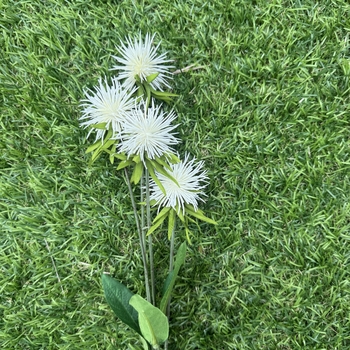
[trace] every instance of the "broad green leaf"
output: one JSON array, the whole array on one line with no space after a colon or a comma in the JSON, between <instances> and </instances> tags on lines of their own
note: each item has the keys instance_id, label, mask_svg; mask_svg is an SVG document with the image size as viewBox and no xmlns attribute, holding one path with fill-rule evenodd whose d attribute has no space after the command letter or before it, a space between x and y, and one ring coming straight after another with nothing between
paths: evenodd
<instances>
[{"instance_id":1,"label":"broad green leaf","mask_svg":"<svg viewBox=\"0 0 350 350\"><path fill-rule=\"evenodd\" d=\"M161 301L160 308L164 314L166 311L166 304L163 311L162 306L163 308L162 301L163 299L167 290L169 287L173 277L174 271L175 270L173 270L169 272L164 282L162 290L162 296L163 296Z\"/></svg>"},{"instance_id":2,"label":"broad green leaf","mask_svg":"<svg viewBox=\"0 0 350 350\"><path fill-rule=\"evenodd\" d=\"M138 312L138 319L141 332L143 337L154 347L158 346L167 340L169 333L169 327L168 320L166 316L161 310L157 308L147 301L138 295L134 295L129 302L132 307Z\"/></svg>"},{"instance_id":3,"label":"broad green leaf","mask_svg":"<svg viewBox=\"0 0 350 350\"><path fill-rule=\"evenodd\" d=\"M138 312L128 303L134 294L125 286L119 282L115 279L103 273L102 278L102 284L106 299L108 303L118 318L137 332L141 334L140 328L138 324Z\"/></svg>"},{"instance_id":4,"label":"broad green leaf","mask_svg":"<svg viewBox=\"0 0 350 350\"><path fill-rule=\"evenodd\" d=\"M176 213L174 209L172 209L169 214L168 219L168 239L170 240L174 230L175 224Z\"/></svg>"},{"instance_id":5,"label":"broad green leaf","mask_svg":"<svg viewBox=\"0 0 350 350\"><path fill-rule=\"evenodd\" d=\"M166 309L171 296L172 291L175 283L176 278L181 267L184 264L186 252L186 242L183 242L180 246L176 255L173 271L170 272L165 282L163 290L163 296L161 300L160 307L161 311L165 314L166 313Z\"/></svg>"}]
</instances>

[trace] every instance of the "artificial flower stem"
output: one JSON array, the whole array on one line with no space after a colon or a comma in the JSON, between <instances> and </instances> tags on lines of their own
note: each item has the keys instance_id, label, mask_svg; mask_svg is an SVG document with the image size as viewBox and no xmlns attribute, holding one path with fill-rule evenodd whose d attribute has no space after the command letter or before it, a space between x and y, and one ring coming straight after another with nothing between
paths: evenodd
<instances>
[{"instance_id":1,"label":"artificial flower stem","mask_svg":"<svg viewBox=\"0 0 350 350\"><path fill-rule=\"evenodd\" d=\"M173 230L170 241L170 249L169 266L169 273L172 272L173 268L174 260L174 243L176 220L176 216L175 218Z\"/></svg>"},{"instance_id":2,"label":"artificial flower stem","mask_svg":"<svg viewBox=\"0 0 350 350\"><path fill-rule=\"evenodd\" d=\"M173 271L174 259L174 247L175 235L176 219L175 219L171 237L170 240L170 245L169 264L169 274ZM169 301L167 307L167 312L166 310L168 321L170 320L170 306L171 298L170 296ZM166 340L164 345L164 349L167 350L168 348L168 340Z\"/></svg>"},{"instance_id":3,"label":"artificial flower stem","mask_svg":"<svg viewBox=\"0 0 350 350\"><path fill-rule=\"evenodd\" d=\"M148 271L147 256L145 248L143 242L143 236L139 218L137 212L137 210L133 192L127 170L124 167L125 176L129 191L132 205L134 213L136 223L139 236L141 251L144 269L145 286L146 292L146 297L149 302L150 302L151 298L150 294L149 279Z\"/></svg>"},{"instance_id":4,"label":"artificial flower stem","mask_svg":"<svg viewBox=\"0 0 350 350\"><path fill-rule=\"evenodd\" d=\"M151 282L151 288L152 304L155 305L155 284L154 271L153 250L152 235L148 236L149 259L150 266ZM145 170L145 174L146 196L146 202L147 224L148 230L151 226L151 222L150 203L150 192L149 177L149 173L147 167Z\"/></svg>"},{"instance_id":5,"label":"artificial flower stem","mask_svg":"<svg viewBox=\"0 0 350 350\"><path fill-rule=\"evenodd\" d=\"M141 204L142 202L141 209L141 219L142 237L142 246L144 251L147 252L146 247L146 242L145 233L147 230L146 231L145 215L144 204L143 206L144 200L144 191L143 176L141 176L140 182ZM148 267L148 257L146 252L146 257L147 265Z\"/></svg>"}]
</instances>

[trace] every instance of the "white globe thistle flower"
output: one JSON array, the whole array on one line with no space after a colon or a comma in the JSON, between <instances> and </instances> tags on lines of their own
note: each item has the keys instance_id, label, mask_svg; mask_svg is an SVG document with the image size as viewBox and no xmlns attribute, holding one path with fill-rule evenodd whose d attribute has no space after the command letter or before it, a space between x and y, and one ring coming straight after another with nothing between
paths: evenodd
<instances>
[{"instance_id":1,"label":"white globe thistle flower","mask_svg":"<svg viewBox=\"0 0 350 350\"><path fill-rule=\"evenodd\" d=\"M92 128L89 132L88 137L93 130L97 131L96 141L103 138L104 132L111 127L113 131L113 138L117 137L120 133L124 119L128 116L135 106L135 99L130 96L137 90L126 91L116 78L112 78L112 86L109 86L105 78L104 85L102 79L99 80L99 86L95 87L96 92L89 89L85 92L86 98L82 100L83 114L79 119L82 120L81 126L86 127L92 126ZM93 126L102 123L106 123L105 129L94 129Z\"/></svg>"},{"instance_id":2,"label":"white globe thistle flower","mask_svg":"<svg viewBox=\"0 0 350 350\"><path fill-rule=\"evenodd\" d=\"M136 81L135 77L138 76L141 82L145 81L148 76L159 73L158 75L150 84L152 88L159 91L163 91L162 86L170 87L167 82L171 73L167 70L173 66L164 65L164 63L171 62L172 60L165 60L166 53L157 56L157 51L159 44L156 47L152 46L153 40L155 35L151 36L147 33L144 42L142 41L141 32L138 40L136 37L132 43L131 37L127 38L127 46L121 42L121 46L117 48L121 56L122 57L113 56L120 64L113 67L112 69L121 71L117 78L120 80L125 79L124 84L127 89L134 87Z\"/></svg>"},{"instance_id":3,"label":"white globe thistle flower","mask_svg":"<svg viewBox=\"0 0 350 350\"><path fill-rule=\"evenodd\" d=\"M145 163L145 156L151 159L174 152L170 146L179 143L178 139L174 137L171 131L179 125L171 125L171 123L176 117L173 111L167 114L162 111L160 106L155 106L153 99L152 101L152 105L146 109L146 103L144 101L125 118L120 136L121 141L119 145L119 151L126 153L128 157L132 155L139 155L141 160Z\"/></svg>"},{"instance_id":4,"label":"white globe thistle flower","mask_svg":"<svg viewBox=\"0 0 350 350\"><path fill-rule=\"evenodd\" d=\"M171 207L175 210L185 212L185 205L188 204L193 206L196 212L198 209L198 201L204 201L200 196L205 195L201 190L206 186L207 179L206 172L202 170L204 163L201 161L195 164L195 159L189 160L189 156L187 153L184 160L176 164L169 164L172 170L167 172L178 182L176 183L168 177L164 176L163 174L157 173L158 178L165 190L166 194L163 193L156 183L152 180L150 184L151 190L150 200L155 200L159 206L167 207ZM201 184L203 181L205 184Z\"/></svg>"}]
</instances>

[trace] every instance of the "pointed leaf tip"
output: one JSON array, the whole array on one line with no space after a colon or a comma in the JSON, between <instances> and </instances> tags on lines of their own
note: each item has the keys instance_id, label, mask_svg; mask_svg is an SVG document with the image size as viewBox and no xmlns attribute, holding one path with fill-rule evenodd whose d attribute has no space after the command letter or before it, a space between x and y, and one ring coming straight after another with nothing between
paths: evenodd
<instances>
[{"instance_id":1,"label":"pointed leaf tip","mask_svg":"<svg viewBox=\"0 0 350 350\"><path fill-rule=\"evenodd\" d=\"M138 322L138 312L128 303L134 294L125 286L119 282L115 279L103 273L102 278L102 284L104 292L107 302L110 306L117 317L122 321L141 335L141 333Z\"/></svg>"}]
</instances>

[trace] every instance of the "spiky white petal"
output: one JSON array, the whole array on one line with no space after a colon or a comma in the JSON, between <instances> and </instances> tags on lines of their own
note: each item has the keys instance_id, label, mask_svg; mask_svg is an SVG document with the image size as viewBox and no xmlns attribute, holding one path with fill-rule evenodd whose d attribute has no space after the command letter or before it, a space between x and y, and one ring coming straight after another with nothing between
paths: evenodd
<instances>
[{"instance_id":1,"label":"spiky white petal","mask_svg":"<svg viewBox=\"0 0 350 350\"><path fill-rule=\"evenodd\" d=\"M168 153L174 152L170 146L176 144L180 141L170 132L179 125L171 125L171 122L177 117L173 111L167 114L161 110L161 106L155 106L153 99L152 101L152 105L147 108L145 102L140 103L135 110L125 118L123 125L123 129L120 136L121 141L119 145L119 151L124 152L129 156L138 154L144 163L146 154L149 159L154 159Z\"/></svg>"},{"instance_id":2,"label":"spiky white petal","mask_svg":"<svg viewBox=\"0 0 350 350\"><path fill-rule=\"evenodd\" d=\"M155 34L151 37L148 33L146 35L144 43L140 32L139 39L135 38L133 42L130 37L126 39L127 45L121 42L121 46L117 48L120 54L120 57L116 56L112 56L120 64L113 67L112 69L119 70L120 72L118 76L119 80L125 79L124 84L126 88L131 89L136 84L135 75L140 78L141 82L145 81L147 77L153 74L159 73L156 79L151 82L151 85L155 90L162 91L162 86L169 87L167 80L170 76L169 68L173 67L164 64L172 60L166 60L166 54L157 55L157 51L159 44L156 47L152 46L153 41Z\"/></svg>"},{"instance_id":3,"label":"spiky white petal","mask_svg":"<svg viewBox=\"0 0 350 350\"><path fill-rule=\"evenodd\" d=\"M88 135L94 130L97 132L96 136L96 140L101 139L106 131L111 127L113 131L113 137L118 136L121 130L122 124L126 116L128 116L135 106L135 99L131 96L135 91L135 89L128 91L122 86L116 78L112 78L112 86L109 86L105 78L104 84L101 78L99 81L99 86L95 87L96 92L89 89L85 92L86 98L82 100L83 114L79 119L83 121L80 126L87 127L102 123L106 123L105 130L91 128Z\"/></svg>"},{"instance_id":4,"label":"spiky white petal","mask_svg":"<svg viewBox=\"0 0 350 350\"><path fill-rule=\"evenodd\" d=\"M207 181L206 172L202 169L204 165L203 160L195 164L195 159L189 160L189 156L187 153L184 160L179 163L170 165L172 171L168 171L171 176L177 180L178 184L164 175L157 172L157 176L161 183L164 187L166 194L163 193L156 183L152 179L151 184L151 191L150 200L155 200L159 206L167 207L171 207L176 210L181 210L184 214L185 208L185 204L193 205L196 212L198 208L198 201L204 201L200 196L205 195L203 191L201 191L206 185L200 184Z\"/></svg>"}]
</instances>

